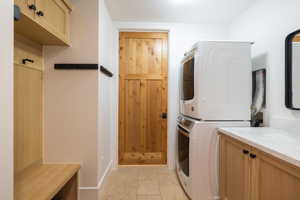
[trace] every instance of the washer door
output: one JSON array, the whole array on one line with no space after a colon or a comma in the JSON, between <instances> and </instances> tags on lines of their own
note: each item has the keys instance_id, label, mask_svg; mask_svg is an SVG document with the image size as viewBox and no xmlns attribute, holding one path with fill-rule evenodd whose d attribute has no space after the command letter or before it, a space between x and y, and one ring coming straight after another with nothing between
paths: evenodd
<instances>
[{"instance_id":1,"label":"washer door","mask_svg":"<svg viewBox=\"0 0 300 200\"><path fill-rule=\"evenodd\" d=\"M179 126L177 126L178 148L178 162L179 168L185 175L185 176L189 177L189 147L190 143L189 132Z\"/></svg>"}]
</instances>

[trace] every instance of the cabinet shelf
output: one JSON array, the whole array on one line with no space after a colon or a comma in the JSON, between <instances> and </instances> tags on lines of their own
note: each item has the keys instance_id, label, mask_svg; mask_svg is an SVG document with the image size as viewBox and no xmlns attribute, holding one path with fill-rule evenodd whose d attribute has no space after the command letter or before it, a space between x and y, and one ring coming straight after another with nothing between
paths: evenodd
<instances>
[{"instance_id":1,"label":"cabinet shelf","mask_svg":"<svg viewBox=\"0 0 300 200\"><path fill-rule=\"evenodd\" d=\"M59 38L52 33L47 30L36 22L31 19L25 15L22 14L22 16L20 20L14 22L14 26L15 32L26 37L27 38L38 43L42 45L53 45L66 46L70 46L70 42Z\"/></svg>"}]
</instances>

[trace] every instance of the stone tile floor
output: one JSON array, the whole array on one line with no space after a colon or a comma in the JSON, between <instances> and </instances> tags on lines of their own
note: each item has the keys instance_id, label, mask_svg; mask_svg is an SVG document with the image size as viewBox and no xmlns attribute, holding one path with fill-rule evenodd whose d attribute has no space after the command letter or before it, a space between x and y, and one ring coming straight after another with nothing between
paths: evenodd
<instances>
[{"instance_id":1,"label":"stone tile floor","mask_svg":"<svg viewBox=\"0 0 300 200\"><path fill-rule=\"evenodd\" d=\"M102 188L100 192L100 200L188 200L179 183L175 172L170 170L166 167L162 166L124 166L112 171L108 177Z\"/></svg>"}]
</instances>

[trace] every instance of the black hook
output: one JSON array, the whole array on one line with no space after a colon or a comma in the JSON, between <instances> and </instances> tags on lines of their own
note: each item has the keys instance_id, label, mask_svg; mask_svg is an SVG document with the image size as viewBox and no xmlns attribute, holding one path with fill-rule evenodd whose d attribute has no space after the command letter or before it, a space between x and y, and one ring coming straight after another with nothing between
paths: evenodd
<instances>
[{"instance_id":1,"label":"black hook","mask_svg":"<svg viewBox=\"0 0 300 200\"><path fill-rule=\"evenodd\" d=\"M26 64L26 62L30 62L33 63L35 62L31 59L25 58L27 59L23 59L22 62L24 64Z\"/></svg>"}]
</instances>

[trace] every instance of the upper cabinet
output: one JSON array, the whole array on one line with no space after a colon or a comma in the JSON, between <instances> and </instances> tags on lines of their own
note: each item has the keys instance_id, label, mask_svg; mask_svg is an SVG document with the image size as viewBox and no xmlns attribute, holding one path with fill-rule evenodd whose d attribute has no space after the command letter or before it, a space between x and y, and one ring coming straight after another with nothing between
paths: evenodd
<instances>
[{"instance_id":1,"label":"upper cabinet","mask_svg":"<svg viewBox=\"0 0 300 200\"><path fill-rule=\"evenodd\" d=\"M15 31L20 34L26 37L43 45L70 45L70 16L72 7L68 0L15 0L15 4L19 6L21 10L22 16L20 20L15 22Z\"/></svg>"},{"instance_id":2,"label":"upper cabinet","mask_svg":"<svg viewBox=\"0 0 300 200\"><path fill-rule=\"evenodd\" d=\"M67 42L69 41L69 32L70 14L70 10L68 6L66 5L64 1L60 0L36 0L37 9L36 14L36 19L40 25L41 25L56 35L63 40Z\"/></svg>"}]
</instances>

